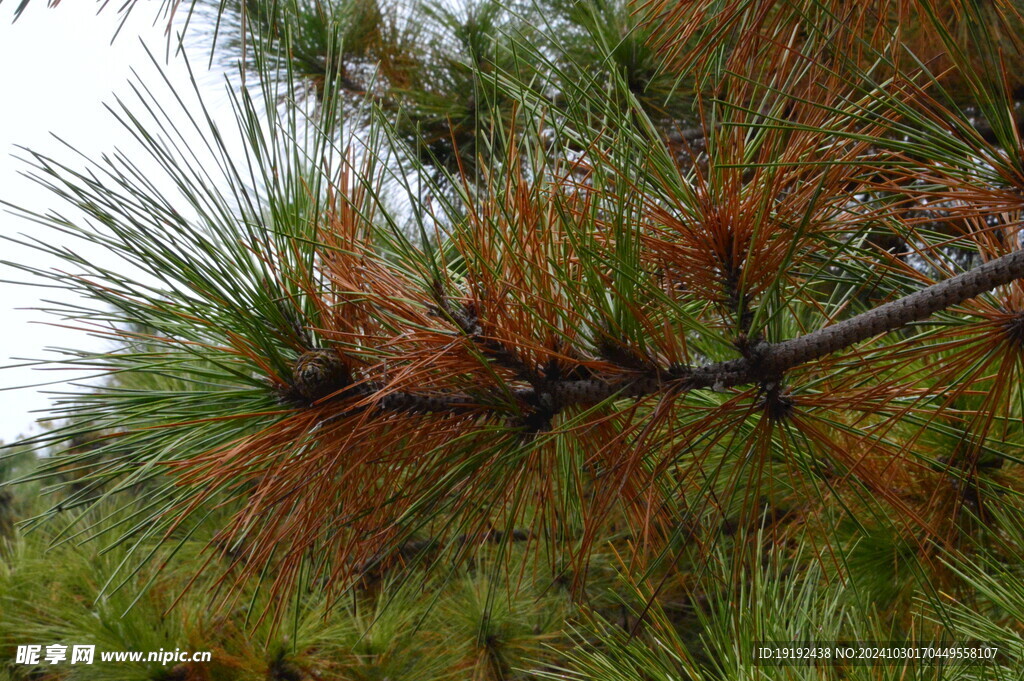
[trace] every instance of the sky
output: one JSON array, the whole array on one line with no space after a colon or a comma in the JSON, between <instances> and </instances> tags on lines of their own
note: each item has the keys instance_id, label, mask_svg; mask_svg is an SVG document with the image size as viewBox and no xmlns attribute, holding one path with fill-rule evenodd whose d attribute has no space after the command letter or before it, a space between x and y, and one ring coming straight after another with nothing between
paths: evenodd
<instances>
[{"instance_id":1,"label":"sky","mask_svg":"<svg viewBox=\"0 0 1024 681\"><path fill-rule=\"evenodd\" d=\"M73 152L53 137L57 135L79 152L92 158L125 142L124 131L103 104L113 104L115 93L129 98L133 65L143 79L157 74L139 40L143 39L163 61L166 20L157 16L157 3L140 2L124 28L111 44L119 20L114 3L97 15L97 4L86 0L67 1L51 9L41 0L35 0L17 22L12 24L14 3L0 3L0 114L0 200L38 211L62 207L47 191L21 175L27 165L16 158L22 146L66 160L74 159ZM70 370L26 366L25 358L59 358L45 349L64 347L103 349L103 342L80 331L47 324L56 320L37 310L43 290L9 283L28 276L11 268L0 266L0 372L0 439L7 443L37 430L32 424L51 403L49 392L68 389L58 382L83 376ZM57 266L30 249L0 241L0 259L49 268ZM43 229L6 211L0 212L0 237L43 235ZM163 66L171 81L189 89L187 72L180 59ZM218 74L199 72L197 82L214 97L224 91ZM193 59L194 70L205 69L207 53ZM55 380L58 384L40 388L22 387Z\"/></svg>"}]
</instances>

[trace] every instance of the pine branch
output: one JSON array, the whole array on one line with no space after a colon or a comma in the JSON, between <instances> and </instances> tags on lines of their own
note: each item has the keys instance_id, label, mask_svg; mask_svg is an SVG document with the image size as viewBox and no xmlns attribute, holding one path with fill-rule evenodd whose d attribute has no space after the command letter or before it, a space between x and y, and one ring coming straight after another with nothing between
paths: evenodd
<instances>
[{"instance_id":1,"label":"pine branch","mask_svg":"<svg viewBox=\"0 0 1024 681\"><path fill-rule=\"evenodd\" d=\"M801 337L773 345L765 359L766 365L779 372L823 356L875 336L927 318L936 313L998 287L1024 277L1024 251L1017 250L949 279L839 323Z\"/></svg>"},{"instance_id":2,"label":"pine branch","mask_svg":"<svg viewBox=\"0 0 1024 681\"><path fill-rule=\"evenodd\" d=\"M1000 286L1024 277L1024 250L1018 250L939 283L851 318L797 338L776 343L761 343L752 350L751 356L700 367L677 367L669 371L667 376L645 376L632 381L615 385L592 380L575 382L561 388L561 399L567 402L595 402L621 391L627 396L641 396L674 386L688 390L707 388L722 388L775 380L791 368L825 356L875 336L927 318L936 313Z\"/></svg>"},{"instance_id":3,"label":"pine branch","mask_svg":"<svg viewBox=\"0 0 1024 681\"><path fill-rule=\"evenodd\" d=\"M515 390L512 395L525 404L550 403L556 411L574 405L592 405L613 397L641 397L666 390L689 390L732 387L749 384L777 382L787 370L846 348L880 334L906 326L1000 286L1024 277L1024 250L1018 250L944 281L851 318L797 338L776 343L762 342L752 348L748 356L700 367L675 366L667 369L654 369L606 378L546 380L542 385ZM462 412L493 407L483 404L478 396L462 393L443 395L425 395L412 392L391 392L377 403L380 409L425 412ZM365 395L373 390L358 391Z\"/></svg>"}]
</instances>

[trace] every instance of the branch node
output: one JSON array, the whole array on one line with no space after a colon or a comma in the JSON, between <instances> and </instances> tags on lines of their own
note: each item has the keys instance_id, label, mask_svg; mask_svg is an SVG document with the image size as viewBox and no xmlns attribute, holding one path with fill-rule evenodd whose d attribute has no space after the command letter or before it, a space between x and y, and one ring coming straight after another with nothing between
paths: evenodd
<instances>
[{"instance_id":1,"label":"branch node","mask_svg":"<svg viewBox=\"0 0 1024 681\"><path fill-rule=\"evenodd\" d=\"M335 351L327 349L317 349L304 352L295 362L292 373L292 389L307 402L312 403L350 386L352 381L350 372L344 361Z\"/></svg>"},{"instance_id":2,"label":"branch node","mask_svg":"<svg viewBox=\"0 0 1024 681\"><path fill-rule=\"evenodd\" d=\"M560 402L551 392L540 390L534 392L527 400L530 407L528 411L516 421L516 425L529 434L534 434L551 431L552 421L561 410Z\"/></svg>"},{"instance_id":3,"label":"branch node","mask_svg":"<svg viewBox=\"0 0 1024 681\"><path fill-rule=\"evenodd\" d=\"M1006 336L1010 341L1019 347L1024 348L1024 312L1017 312L1010 318L1005 321L1003 325L1003 329Z\"/></svg>"},{"instance_id":4,"label":"branch node","mask_svg":"<svg viewBox=\"0 0 1024 681\"><path fill-rule=\"evenodd\" d=\"M761 398L758 403L759 408L763 411L767 418L772 421L782 421L791 416L795 408L795 402L789 390L783 386L781 380L773 380L762 382L760 386Z\"/></svg>"}]
</instances>

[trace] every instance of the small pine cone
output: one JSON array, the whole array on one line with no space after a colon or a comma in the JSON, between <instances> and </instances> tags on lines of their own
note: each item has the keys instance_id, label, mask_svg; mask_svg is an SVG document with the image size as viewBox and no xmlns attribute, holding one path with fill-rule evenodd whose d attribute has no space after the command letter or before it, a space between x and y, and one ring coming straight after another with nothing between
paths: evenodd
<instances>
[{"instance_id":1,"label":"small pine cone","mask_svg":"<svg viewBox=\"0 0 1024 681\"><path fill-rule=\"evenodd\" d=\"M340 390L347 386L351 381L350 373L341 358L333 350L309 350L301 355L293 366L293 384L298 393L308 401L313 402Z\"/></svg>"}]
</instances>

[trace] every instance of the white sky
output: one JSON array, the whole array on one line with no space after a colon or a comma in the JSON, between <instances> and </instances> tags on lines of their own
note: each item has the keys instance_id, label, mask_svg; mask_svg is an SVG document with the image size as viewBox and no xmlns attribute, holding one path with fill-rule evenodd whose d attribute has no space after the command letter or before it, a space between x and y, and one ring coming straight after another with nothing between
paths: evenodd
<instances>
[{"instance_id":1,"label":"white sky","mask_svg":"<svg viewBox=\"0 0 1024 681\"><path fill-rule=\"evenodd\" d=\"M158 56L165 54L164 19L156 17L157 3L140 2L124 30L111 45L118 19L114 3L97 16L96 3L85 0L70 0L50 9L43 0L34 0L17 23L11 24L15 2L0 3L0 199L42 212L48 207L64 209L47 192L19 174L27 166L13 157L17 144L69 161L72 156L51 136L53 132L91 158L125 141L124 132L102 104L113 102L113 92L127 96L132 65L144 75L155 73L139 41L140 34ZM11 279L24 279L24 274L0 267L0 365L18 365L18 358L55 357L44 350L49 347L101 348L101 342L81 332L47 326L47 316L37 311L18 309L38 306L42 290L5 283ZM0 439L7 442L34 431L31 425L51 400L43 391L58 389L62 386L38 389L14 387L80 376L67 371L49 371L21 367L0 369ZM39 253L0 241L0 259L51 267L57 264L44 262ZM0 211L0 235L40 235L45 229ZM173 81L188 89L184 65L174 62L165 68ZM223 93L218 76L211 74L198 78L205 92ZM207 54L193 55L193 69L205 69Z\"/></svg>"}]
</instances>

